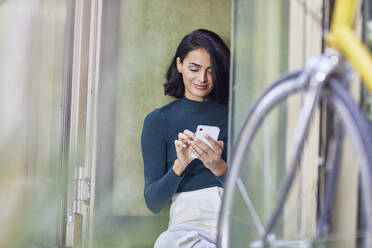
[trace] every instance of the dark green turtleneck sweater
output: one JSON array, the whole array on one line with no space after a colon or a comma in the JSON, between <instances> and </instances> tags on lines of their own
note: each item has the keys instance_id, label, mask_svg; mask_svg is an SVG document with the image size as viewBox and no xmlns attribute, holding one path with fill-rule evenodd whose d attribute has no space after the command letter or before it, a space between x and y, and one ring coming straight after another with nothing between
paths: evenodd
<instances>
[{"instance_id":1,"label":"dark green turtleneck sweater","mask_svg":"<svg viewBox=\"0 0 372 248\"><path fill-rule=\"evenodd\" d=\"M191 191L216 186L223 186L223 177L217 177L208 169L204 165L199 159L194 159L187 167L181 176L177 176L174 172L172 167L177 157L174 142L178 137L178 133L182 132L186 129L195 132L198 125L203 125L218 126L220 129L218 140L223 140L225 145L222 155L222 159L226 160L227 136L228 106L223 104L219 104L212 101L202 102L195 101L184 98L172 102L160 108L155 110L145 117L141 140L142 151L144 162L145 187L144 194L147 206L152 212L157 213L170 201L173 193Z\"/></svg>"}]
</instances>

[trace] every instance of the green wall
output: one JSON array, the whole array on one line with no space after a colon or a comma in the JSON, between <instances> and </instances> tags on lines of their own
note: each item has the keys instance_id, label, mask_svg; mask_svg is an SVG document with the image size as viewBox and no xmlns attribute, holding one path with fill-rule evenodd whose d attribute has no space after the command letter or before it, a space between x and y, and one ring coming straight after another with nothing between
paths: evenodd
<instances>
[{"instance_id":1,"label":"green wall","mask_svg":"<svg viewBox=\"0 0 372 248\"><path fill-rule=\"evenodd\" d=\"M186 34L198 28L205 28L217 32L229 46L230 40L231 8L231 0L209 0L201 1L197 0L185 1L177 0L173 1L163 0L154 1L144 0L129 0L121 2L119 37L119 46L118 50L119 56L116 114L115 135L115 150L113 196L113 207L115 215L146 216L151 215L145 204L143 196L143 164L140 146L140 137L144 118L152 110L169 102L174 99L164 96L162 85L165 81L165 73L179 43ZM168 215L167 211L163 211L161 215Z\"/></svg>"}]
</instances>

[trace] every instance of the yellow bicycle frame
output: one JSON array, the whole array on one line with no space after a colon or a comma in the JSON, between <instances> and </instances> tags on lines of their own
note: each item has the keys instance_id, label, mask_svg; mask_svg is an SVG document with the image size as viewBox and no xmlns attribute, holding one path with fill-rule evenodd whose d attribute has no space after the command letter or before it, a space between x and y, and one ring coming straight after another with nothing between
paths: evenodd
<instances>
[{"instance_id":1,"label":"yellow bicycle frame","mask_svg":"<svg viewBox=\"0 0 372 248\"><path fill-rule=\"evenodd\" d=\"M335 4L330 33L326 36L326 41L329 46L330 47L343 53L344 55L351 63L360 74L368 91L372 94L372 56L368 49L356 35L353 29L353 25L354 17L356 12L357 4L357 0L336 0Z\"/></svg>"}]
</instances>

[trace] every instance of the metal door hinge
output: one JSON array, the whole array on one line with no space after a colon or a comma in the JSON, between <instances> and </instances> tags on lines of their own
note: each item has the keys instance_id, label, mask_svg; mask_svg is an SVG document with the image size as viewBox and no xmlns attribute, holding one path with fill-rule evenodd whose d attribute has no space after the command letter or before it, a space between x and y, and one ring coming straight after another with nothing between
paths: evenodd
<instances>
[{"instance_id":1,"label":"metal door hinge","mask_svg":"<svg viewBox=\"0 0 372 248\"><path fill-rule=\"evenodd\" d=\"M84 178L83 173L83 167L76 167L75 170L75 175L74 179L75 185L75 190L74 209L74 213L80 213L81 215L81 204L83 203L89 206L91 194L90 179L91 178Z\"/></svg>"}]
</instances>

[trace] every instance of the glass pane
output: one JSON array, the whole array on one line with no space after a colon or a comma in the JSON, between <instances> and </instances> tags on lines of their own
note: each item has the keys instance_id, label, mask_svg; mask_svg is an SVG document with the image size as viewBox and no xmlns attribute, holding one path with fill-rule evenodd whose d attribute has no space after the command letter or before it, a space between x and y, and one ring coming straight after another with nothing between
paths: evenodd
<instances>
[{"instance_id":1,"label":"glass pane","mask_svg":"<svg viewBox=\"0 0 372 248\"><path fill-rule=\"evenodd\" d=\"M188 33L199 28L209 29L217 33L229 44L230 40L231 10L231 0L181 1L166 1L127 0L125 1L103 1L103 32L100 88L100 107L98 133L97 176L97 200L95 245L102 247L118 246L123 247L151 247L159 234L167 229L169 207L162 210L160 214L154 215L148 210L144 201L144 184L143 165L140 141L143 122L146 115L157 108L175 99L164 96L163 84L165 80L166 71L180 41Z\"/></svg>"},{"instance_id":2,"label":"glass pane","mask_svg":"<svg viewBox=\"0 0 372 248\"><path fill-rule=\"evenodd\" d=\"M269 86L283 71L287 70L288 58L289 1L254 0L250 1L236 0L233 16L232 70L231 81L232 85L231 124L230 136L233 142L229 143L232 150L233 145L252 106ZM253 145L247 156L244 167L241 173L241 178L260 219L265 225L273 208L277 196L278 188L282 182L282 176L285 168L286 118L286 107L284 102L272 112L261 128ZM259 237L250 213L244 202L239 189L236 194L232 216L231 236L234 241L231 247L242 247Z\"/></svg>"},{"instance_id":3,"label":"glass pane","mask_svg":"<svg viewBox=\"0 0 372 248\"><path fill-rule=\"evenodd\" d=\"M64 81L64 47L67 16L67 1L53 0L14 0L12 1L0 1L0 130L0 224L3 228L0 235L0 247L47 247L56 246L61 247L62 231L65 215L61 216L62 188L63 181L61 175L63 165L60 156L62 140L62 105Z\"/></svg>"}]
</instances>

